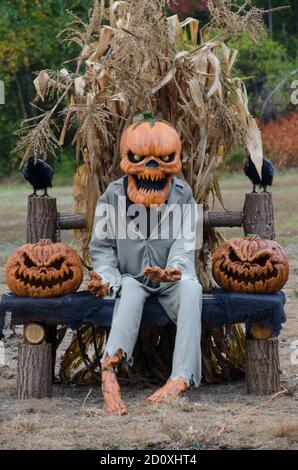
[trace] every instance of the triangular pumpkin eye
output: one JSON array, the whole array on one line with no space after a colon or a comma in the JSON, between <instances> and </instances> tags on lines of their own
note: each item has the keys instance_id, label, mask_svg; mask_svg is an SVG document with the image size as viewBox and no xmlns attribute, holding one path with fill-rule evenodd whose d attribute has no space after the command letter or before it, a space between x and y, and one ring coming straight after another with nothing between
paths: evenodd
<instances>
[{"instance_id":1,"label":"triangular pumpkin eye","mask_svg":"<svg viewBox=\"0 0 298 470\"><path fill-rule=\"evenodd\" d=\"M23 254L23 259L25 266L29 269L33 267L36 267L36 265L26 253Z\"/></svg>"},{"instance_id":2,"label":"triangular pumpkin eye","mask_svg":"<svg viewBox=\"0 0 298 470\"><path fill-rule=\"evenodd\" d=\"M241 262L240 258L238 256L232 247L230 247L229 250L229 257L232 262Z\"/></svg>"},{"instance_id":3,"label":"triangular pumpkin eye","mask_svg":"<svg viewBox=\"0 0 298 470\"><path fill-rule=\"evenodd\" d=\"M64 258L59 258L54 261L54 263L50 264L49 268L50 267L51 267L57 270L60 270L65 260Z\"/></svg>"},{"instance_id":4,"label":"triangular pumpkin eye","mask_svg":"<svg viewBox=\"0 0 298 470\"><path fill-rule=\"evenodd\" d=\"M264 255L260 257L255 259L255 262L262 267L264 267L266 264L269 258L269 255Z\"/></svg>"}]
</instances>

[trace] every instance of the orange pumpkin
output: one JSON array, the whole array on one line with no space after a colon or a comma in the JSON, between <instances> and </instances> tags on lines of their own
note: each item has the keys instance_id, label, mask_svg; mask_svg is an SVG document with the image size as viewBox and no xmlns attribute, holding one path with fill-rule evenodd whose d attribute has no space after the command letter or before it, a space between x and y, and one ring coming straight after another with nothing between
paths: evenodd
<instances>
[{"instance_id":1,"label":"orange pumpkin","mask_svg":"<svg viewBox=\"0 0 298 470\"><path fill-rule=\"evenodd\" d=\"M152 204L160 205L166 201L169 191L173 175L178 174L181 170L181 162L180 158L181 150L181 141L175 129L168 123L154 119L149 113L145 113L142 121L134 123L127 127L122 135L120 143L120 155L121 159L120 166L122 170L128 177L128 183L127 194L129 199L133 202L148 207Z\"/></svg>"},{"instance_id":2,"label":"orange pumpkin","mask_svg":"<svg viewBox=\"0 0 298 470\"><path fill-rule=\"evenodd\" d=\"M59 243L53 243L48 240L41 240L35 244L26 244L20 247L11 254L6 263L6 278L9 289L15 294L19 296L34 297L54 297L69 294L75 292L81 284L83 279L83 268L81 260L77 252L65 244Z\"/></svg>"},{"instance_id":3,"label":"orange pumpkin","mask_svg":"<svg viewBox=\"0 0 298 470\"><path fill-rule=\"evenodd\" d=\"M224 289L230 291L253 293L274 293L281 289L288 280L289 270L288 260L283 248L277 242L270 240L264 240L254 234L243 238L234 238L226 241L217 249L213 255L213 261L212 270L215 281Z\"/></svg>"}]
</instances>

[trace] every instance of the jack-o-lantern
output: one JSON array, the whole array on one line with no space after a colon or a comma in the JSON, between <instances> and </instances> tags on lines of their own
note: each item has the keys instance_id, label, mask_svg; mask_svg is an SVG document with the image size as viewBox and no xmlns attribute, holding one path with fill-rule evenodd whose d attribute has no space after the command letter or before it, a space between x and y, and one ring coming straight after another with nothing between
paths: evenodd
<instances>
[{"instance_id":1,"label":"jack-o-lantern","mask_svg":"<svg viewBox=\"0 0 298 470\"><path fill-rule=\"evenodd\" d=\"M213 256L213 263L212 270L215 281L224 289L230 291L253 293L274 293L281 289L288 279L289 271L289 267L288 260L283 248L277 242L270 240L264 240L254 234L243 238L234 238L226 241L216 250Z\"/></svg>"},{"instance_id":2,"label":"jack-o-lantern","mask_svg":"<svg viewBox=\"0 0 298 470\"><path fill-rule=\"evenodd\" d=\"M181 171L181 162L180 158L181 150L181 141L175 129L168 123L154 119L149 113L145 113L143 120L132 124L126 128L122 135L120 145L120 155L121 159L120 166L122 170L128 177L127 196L132 202L148 207L152 204L159 205L165 203L169 192L172 177Z\"/></svg>"},{"instance_id":3,"label":"jack-o-lantern","mask_svg":"<svg viewBox=\"0 0 298 470\"><path fill-rule=\"evenodd\" d=\"M26 244L20 247L13 252L8 259L6 265L6 279L9 289L15 294L19 296L32 297L54 297L69 294L75 292L81 284L83 279L83 268L81 260L79 256L75 250L64 244L60 243L53 243L48 240L41 240L34 244Z\"/></svg>"}]
</instances>

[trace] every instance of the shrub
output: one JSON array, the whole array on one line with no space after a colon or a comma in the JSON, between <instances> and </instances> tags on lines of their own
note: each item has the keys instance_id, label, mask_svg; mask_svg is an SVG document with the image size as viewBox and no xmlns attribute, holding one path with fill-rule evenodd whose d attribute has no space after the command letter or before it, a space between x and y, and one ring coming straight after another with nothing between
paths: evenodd
<instances>
[{"instance_id":1,"label":"shrub","mask_svg":"<svg viewBox=\"0 0 298 470\"><path fill-rule=\"evenodd\" d=\"M298 167L298 141L297 137L298 131L298 112L294 111L285 116L275 120L270 120L268 123L261 126L263 143L265 152L269 152L275 164L278 168Z\"/></svg>"}]
</instances>

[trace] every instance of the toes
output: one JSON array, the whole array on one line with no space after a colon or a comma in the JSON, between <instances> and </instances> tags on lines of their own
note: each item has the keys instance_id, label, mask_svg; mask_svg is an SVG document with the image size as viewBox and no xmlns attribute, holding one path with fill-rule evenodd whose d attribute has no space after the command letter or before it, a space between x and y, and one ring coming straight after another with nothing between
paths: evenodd
<instances>
[{"instance_id":1,"label":"toes","mask_svg":"<svg viewBox=\"0 0 298 470\"><path fill-rule=\"evenodd\" d=\"M157 391L159 392L156 392L152 395L147 398L147 401L150 403L156 403L163 399L163 393L161 391Z\"/></svg>"},{"instance_id":2,"label":"toes","mask_svg":"<svg viewBox=\"0 0 298 470\"><path fill-rule=\"evenodd\" d=\"M125 404L122 400L118 401L107 401L105 405L105 408L108 413L113 415L118 416L126 415L128 412L127 408Z\"/></svg>"}]
</instances>

